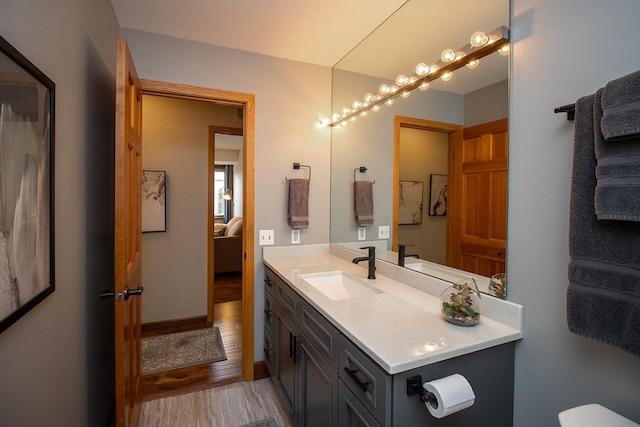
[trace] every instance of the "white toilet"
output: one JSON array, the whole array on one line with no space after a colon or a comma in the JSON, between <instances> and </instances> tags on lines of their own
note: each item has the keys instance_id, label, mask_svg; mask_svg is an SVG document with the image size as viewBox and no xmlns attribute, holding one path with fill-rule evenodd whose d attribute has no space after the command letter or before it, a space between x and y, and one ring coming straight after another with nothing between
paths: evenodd
<instances>
[{"instance_id":1,"label":"white toilet","mask_svg":"<svg viewBox=\"0 0 640 427\"><path fill-rule=\"evenodd\" d=\"M640 425L598 404L589 404L569 409L559 413L558 417L561 427L640 427Z\"/></svg>"}]
</instances>

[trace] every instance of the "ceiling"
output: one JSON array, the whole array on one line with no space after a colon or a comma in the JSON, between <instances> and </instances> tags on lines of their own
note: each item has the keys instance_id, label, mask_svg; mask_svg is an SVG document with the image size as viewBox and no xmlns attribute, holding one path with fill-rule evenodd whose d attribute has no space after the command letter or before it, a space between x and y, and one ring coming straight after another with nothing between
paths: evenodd
<instances>
[{"instance_id":1,"label":"ceiling","mask_svg":"<svg viewBox=\"0 0 640 427\"><path fill-rule=\"evenodd\" d=\"M407 0L324 0L320 1L290 0L111 0L117 18L121 27L168 35L173 37L185 39L287 59L331 67Z\"/></svg>"}]
</instances>

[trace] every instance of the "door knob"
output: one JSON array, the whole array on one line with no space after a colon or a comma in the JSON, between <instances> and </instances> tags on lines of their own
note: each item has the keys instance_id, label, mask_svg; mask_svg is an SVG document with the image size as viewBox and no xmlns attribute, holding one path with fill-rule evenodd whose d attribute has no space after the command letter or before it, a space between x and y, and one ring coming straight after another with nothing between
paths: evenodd
<instances>
[{"instance_id":1,"label":"door knob","mask_svg":"<svg viewBox=\"0 0 640 427\"><path fill-rule=\"evenodd\" d=\"M127 286L124 290L124 300L129 300L127 299L131 296L141 295L143 291L143 287L141 287L134 289L129 289Z\"/></svg>"}]
</instances>

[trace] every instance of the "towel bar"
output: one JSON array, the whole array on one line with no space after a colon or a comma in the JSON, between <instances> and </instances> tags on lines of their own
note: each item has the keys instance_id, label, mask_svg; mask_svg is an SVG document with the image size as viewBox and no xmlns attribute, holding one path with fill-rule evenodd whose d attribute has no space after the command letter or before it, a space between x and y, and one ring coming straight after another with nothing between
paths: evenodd
<instances>
[{"instance_id":1,"label":"towel bar","mask_svg":"<svg viewBox=\"0 0 640 427\"><path fill-rule=\"evenodd\" d=\"M567 120L572 121L574 120L575 116L575 104L569 104L564 106L556 107L554 110L555 113L567 113Z\"/></svg>"},{"instance_id":2,"label":"towel bar","mask_svg":"<svg viewBox=\"0 0 640 427\"><path fill-rule=\"evenodd\" d=\"M358 167L360 168L355 168L354 171L354 183L356 180L356 172L365 173L367 170L367 168L363 166ZM375 180L374 179L373 184L375 184Z\"/></svg>"},{"instance_id":3,"label":"towel bar","mask_svg":"<svg viewBox=\"0 0 640 427\"><path fill-rule=\"evenodd\" d=\"M301 167L308 168L309 173L308 178L310 182L311 174L311 167L308 165L303 165L299 163L295 162L294 164L293 162L293 169L295 170L299 170ZM285 177L285 181L289 181L289 178Z\"/></svg>"}]
</instances>

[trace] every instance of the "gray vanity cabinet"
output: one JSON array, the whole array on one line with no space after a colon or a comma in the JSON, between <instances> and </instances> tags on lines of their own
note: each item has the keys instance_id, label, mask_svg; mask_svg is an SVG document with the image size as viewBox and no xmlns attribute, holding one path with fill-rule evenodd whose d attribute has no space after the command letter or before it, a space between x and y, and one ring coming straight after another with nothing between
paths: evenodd
<instances>
[{"instance_id":1,"label":"gray vanity cabinet","mask_svg":"<svg viewBox=\"0 0 640 427\"><path fill-rule=\"evenodd\" d=\"M283 404L297 427L336 427L338 419L337 405L338 385L338 376L335 371L338 363L338 330L332 325L269 269L267 267L265 286L271 288L265 292L265 314L270 303L273 307L273 316L269 327L265 321L265 342L272 333L273 339L273 359L264 363L271 366L270 374ZM273 281L271 286L266 282Z\"/></svg>"}]
</instances>

